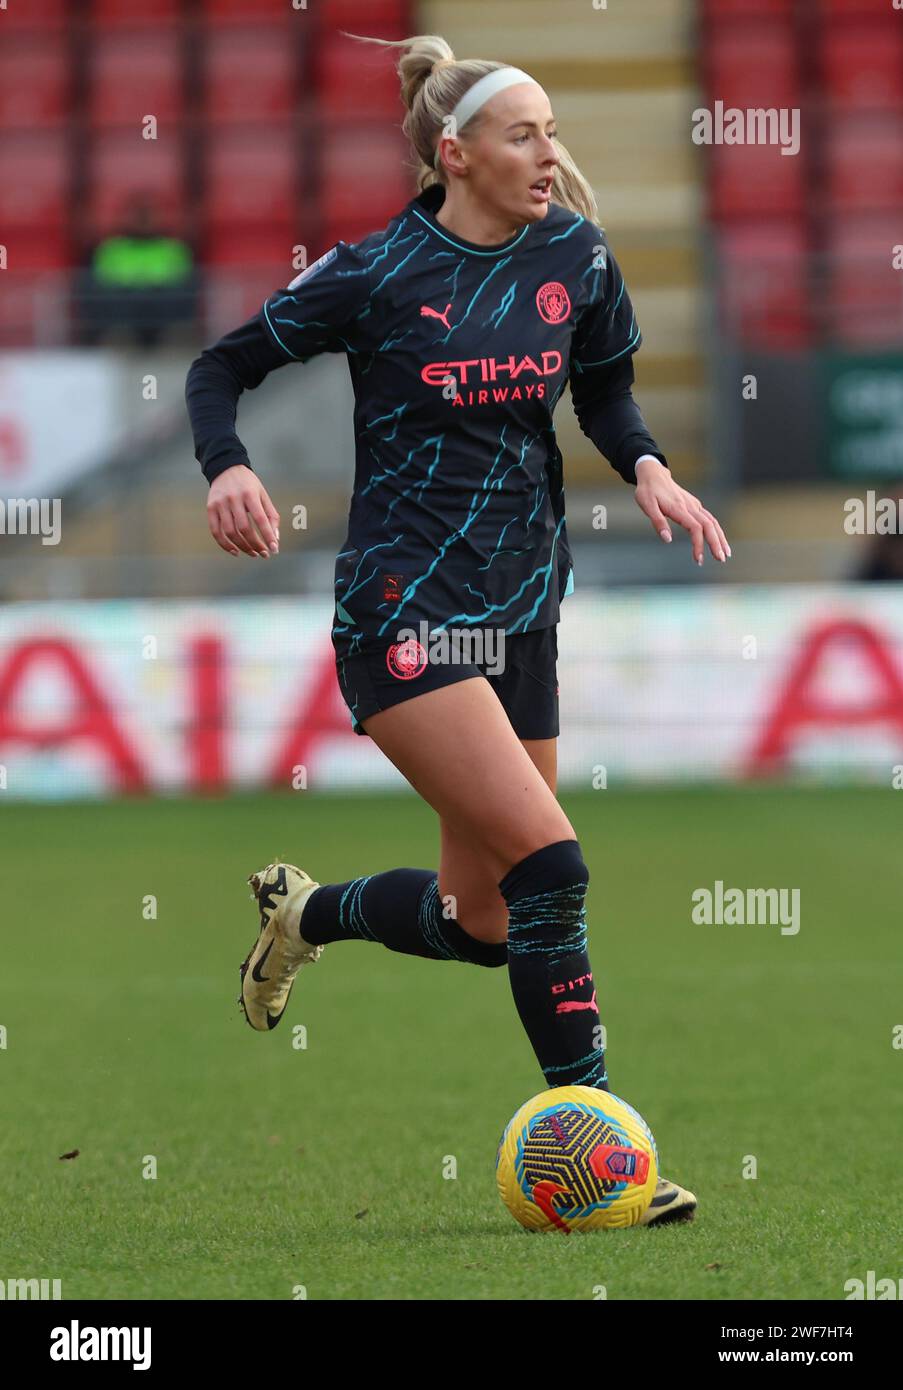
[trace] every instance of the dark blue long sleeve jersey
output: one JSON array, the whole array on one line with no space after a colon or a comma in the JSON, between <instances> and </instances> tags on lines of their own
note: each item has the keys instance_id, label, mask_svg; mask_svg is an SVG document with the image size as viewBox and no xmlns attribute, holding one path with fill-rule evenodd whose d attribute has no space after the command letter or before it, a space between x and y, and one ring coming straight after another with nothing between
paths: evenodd
<instances>
[{"instance_id":1,"label":"dark blue long sleeve jersey","mask_svg":"<svg viewBox=\"0 0 903 1390\"><path fill-rule=\"evenodd\" d=\"M351 246L342 241L266 301L256 316L200 354L188 372L186 396L198 459L209 482L233 464L251 465L235 430L236 400L276 368L326 352L346 353L354 392L355 473L347 536L335 566L335 638L355 643L425 620L434 628L468 625L502 627L509 634L548 626L558 621L560 600L573 584L565 521L562 457L556 442L552 411L567 381L581 428L627 482L636 483L634 464L645 453L665 462L630 392L634 378L631 357L642 341L624 279L599 225L552 202L542 220L528 224L502 246L479 246L451 234L435 219L445 194L438 183L411 200L387 226Z\"/></svg>"}]
</instances>

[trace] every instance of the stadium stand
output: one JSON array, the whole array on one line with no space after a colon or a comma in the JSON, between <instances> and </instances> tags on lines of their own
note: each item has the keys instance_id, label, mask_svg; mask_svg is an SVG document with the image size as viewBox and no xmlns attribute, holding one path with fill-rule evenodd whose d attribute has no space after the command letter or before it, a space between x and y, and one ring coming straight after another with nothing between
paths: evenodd
<instances>
[{"instance_id":1,"label":"stadium stand","mask_svg":"<svg viewBox=\"0 0 903 1390\"><path fill-rule=\"evenodd\" d=\"M297 247L311 260L340 238L355 241L391 216L412 192L393 55L356 44L338 31L396 37L415 32L447 33L459 55L481 54L524 66L549 88L564 141L596 190L600 215L627 278L645 341L637 360L637 398L683 483L701 487L714 459L725 486L754 481L733 459L737 419L714 420L709 407L721 359L807 364L822 347L880 352L901 342L901 281L886 252L898 242L903 194L903 30L888 7L870 9L857 0L647 0L643 7L569 8L567 23L550 24L546 0L521 0L515 25L508 0L320 0L299 24L284 0L34 0L6 10L0 66L0 218L10 271L0 303L0 347L59 346L78 340L70 286L90 247L113 231L135 194L151 195L160 221L192 246L206 278L196 339L207 342L256 310L265 295L296 272ZM725 105L806 107L803 147L792 159L771 146L697 146L687 137L696 108ZM562 403L555 418L569 476L569 507L579 530L581 502L604 488L629 529L641 519ZM287 408L298 388L278 375L268 389L276 411ZM143 139L140 125L149 114L157 120L156 139ZM184 427L180 406L172 415L173 440ZM258 401L243 402L243 420L255 419ZM756 444L757 465L777 467ZM284 437L274 455L289 458Z\"/></svg>"}]
</instances>

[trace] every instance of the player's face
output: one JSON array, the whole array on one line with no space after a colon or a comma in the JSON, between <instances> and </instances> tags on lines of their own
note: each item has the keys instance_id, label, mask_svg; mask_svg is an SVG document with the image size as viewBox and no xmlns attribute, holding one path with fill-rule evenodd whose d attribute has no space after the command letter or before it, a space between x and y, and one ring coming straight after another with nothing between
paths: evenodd
<instances>
[{"instance_id":1,"label":"player's face","mask_svg":"<svg viewBox=\"0 0 903 1390\"><path fill-rule=\"evenodd\" d=\"M519 223L545 218L549 201L551 180L560 158L553 136L558 129L548 98L542 89L531 83L518 83L498 94L486 105L486 118L475 141L471 165L474 190L485 202Z\"/></svg>"}]
</instances>

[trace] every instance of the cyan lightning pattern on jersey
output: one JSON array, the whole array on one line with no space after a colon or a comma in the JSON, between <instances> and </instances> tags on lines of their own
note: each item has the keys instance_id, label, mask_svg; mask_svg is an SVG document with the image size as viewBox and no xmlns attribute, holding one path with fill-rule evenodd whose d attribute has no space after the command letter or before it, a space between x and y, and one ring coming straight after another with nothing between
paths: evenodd
<instances>
[{"instance_id":1,"label":"cyan lightning pattern on jersey","mask_svg":"<svg viewBox=\"0 0 903 1390\"><path fill-rule=\"evenodd\" d=\"M336 562L334 643L350 651L367 638L388 638L425 620L431 629L468 625L501 628L510 636L557 623L560 600L573 584L565 521L562 459L552 414L567 382L582 429L607 449L611 435L596 427L596 399L615 366L639 348L641 335L620 269L598 224L551 202L543 219L526 225L502 246L481 247L450 234L436 219L445 191L437 184L412 199L386 227L353 244L339 243L282 290L273 293L236 343L255 346L244 384L254 384L272 365L307 359L323 352L346 353L354 392L355 472L347 535ZM225 423L202 424L205 359L212 370L218 348L205 354L188 392L207 477L228 463L240 445ZM629 481L635 481L631 463L643 452L659 453L631 399L632 414L618 432L623 458L614 464Z\"/></svg>"},{"instance_id":2,"label":"cyan lightning pattern on jersey","mask_svg":"<svg viewBox=\"0 0 903 1390\"><path fill-rule=\"evenodd\" d=\"M479 246L450 234L436 217L446 192L435 182L412 200L382 229L351 245L340 242L264 303L259 313L203 351L189 370L186 393L197 456L210 483L227 468L252 465L234 427L237 398L276 369L326 352L346 354L354 392L354 483L346 539L335 563L335 651L394 638L401 628L493 627L510 635L554 626L560 601L572 586L571 554L564 517L563 462L553 426L553 409L568 383L580 427L627 482L635 482L634 461L649 452L667 466L631 394L633 356L641 337L622 273L598 224L555 203L501 246Z\"/></svg>"}]
</instances>

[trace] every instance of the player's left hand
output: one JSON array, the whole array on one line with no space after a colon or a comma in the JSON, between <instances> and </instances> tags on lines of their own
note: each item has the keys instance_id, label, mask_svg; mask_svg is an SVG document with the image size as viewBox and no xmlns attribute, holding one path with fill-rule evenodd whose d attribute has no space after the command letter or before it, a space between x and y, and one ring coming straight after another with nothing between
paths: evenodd
<instances>
[{"instance_id":1,"label":"player's left hand","mask_svg":"<svg viewBox=\"0 0 903 1390\"><path fill-rule=\"evenodd\" d=\"M636 465L636 502L649 519L664 542L671 542L672 536L667 519L675 521L689 532L695 561L700 566L703 562L704 547L707 542L712 555L722 563L732 554L722 527L717 520L697 498L676 483L669 470L655 459L639 459Z\"/></svg>"}]
</instances>

